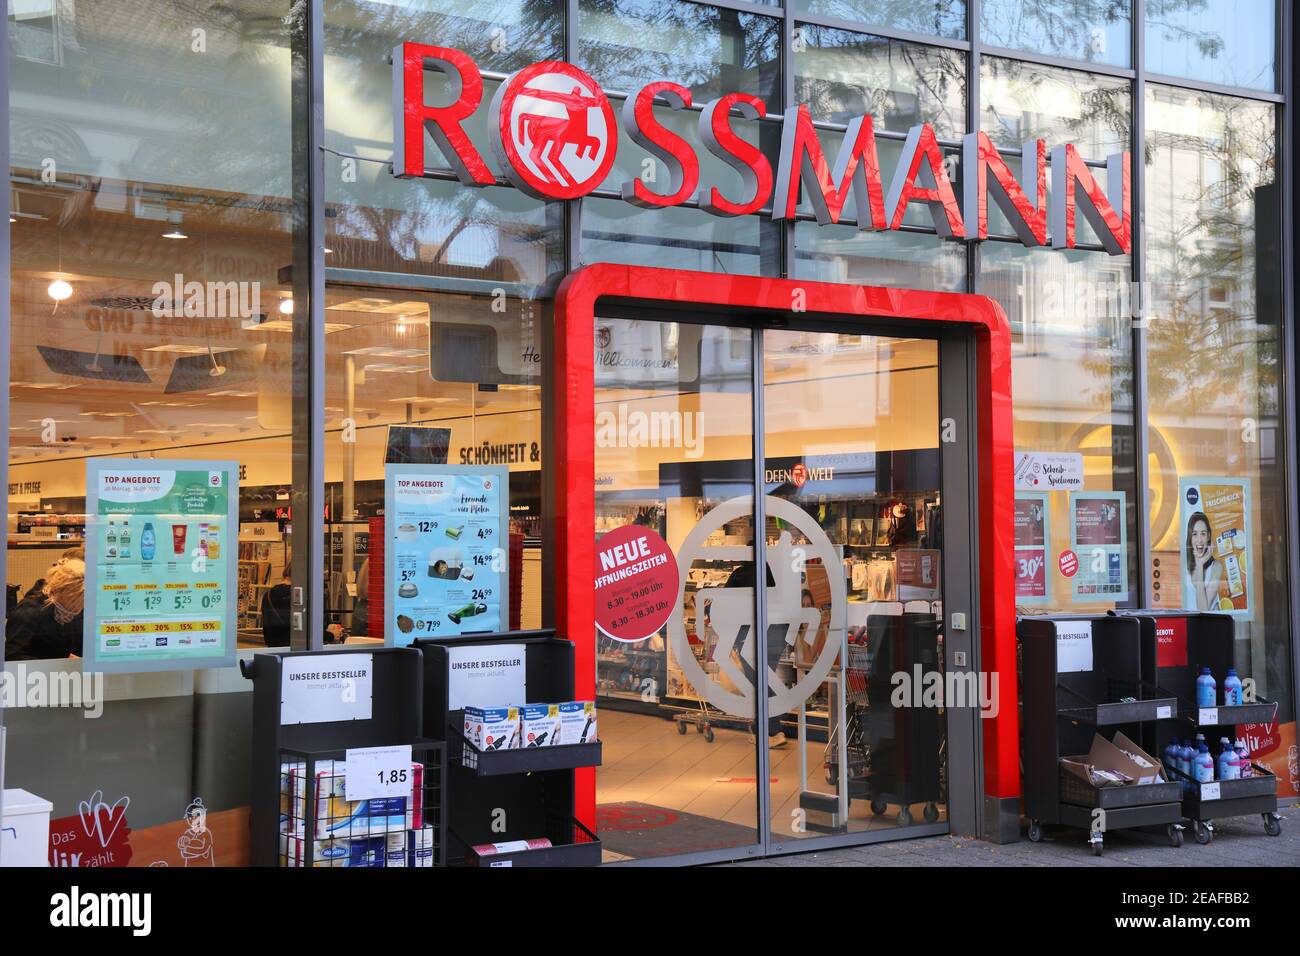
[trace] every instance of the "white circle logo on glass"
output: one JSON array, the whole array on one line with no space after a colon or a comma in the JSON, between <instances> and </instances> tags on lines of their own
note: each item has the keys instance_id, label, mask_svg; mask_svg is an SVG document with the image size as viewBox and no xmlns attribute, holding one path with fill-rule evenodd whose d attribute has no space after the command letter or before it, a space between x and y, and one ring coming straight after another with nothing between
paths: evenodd
<instances>
[{"instance_id":1,"label":"white circle logo on glass","mask_svg":"<svg viewBox=\"0 0 1300 956\"><path fill-rule=\"evenodd\" d=\"M766 548L771 582L766 588L769 630L784 627L783 646L791 646L802 629L810 640L822 623L819 609L802 607L803 584L798 566L818 558L827 572L831 598L831 634L811 667L792 685L787 685L768 663L766 641L779 639L774 635L756 646L754 623L755 597L753 583L769 576L753 573L747 586L704 587L695 592L696 634L704 634L705 607L716 643L711 656L718 670L716 675L707 674L691 649L682 611L685 587L692 564L704 560L753 561L753 545L706 546L708 536L728 523L753 514L753 498L746 496L725 501L700 519L677 551L680 574L677 602L679 610L669 620L668 631L674 658L690 685L711 704L731 716L753 719L756 709L754 693L755 660L761 661L769 690L769 714L786 714L808 698L823 683L843 643L843 624L847 610L847 592L839 558L827 535L813 517L790 501L767 495L767 514L800 531L808 540L803 557L797 558L791 534L784 530L777 543ZM723 676L737 691L730 690L717 680Z\"/></svg>"},{"instance_id":2,"label":"white circle logo on glass","mask_svg":"<svg viewBox=\"0 0 1300 956\"><path fill-rule=\"evenodd\" d=\"M593 191L610 171L614 160L617 134L613 109L603 91L586 72L565 62L547 61L530 66L511 75L498 89L490 105L489 125L497 134L492 141L508 177L520 189L539 199L574 199Z\"/></svg>"}]
</instances>

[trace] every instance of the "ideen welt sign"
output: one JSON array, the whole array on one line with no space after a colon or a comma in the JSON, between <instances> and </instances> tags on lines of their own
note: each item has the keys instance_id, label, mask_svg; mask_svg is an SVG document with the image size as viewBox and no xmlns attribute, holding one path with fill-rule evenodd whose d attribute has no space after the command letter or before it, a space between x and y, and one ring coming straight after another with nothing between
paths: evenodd
<instances>
[{"instance_id":1,"label":"ideen welt sign","mask_svg":"<svg viewBox=\"0 0 1300 956\"><path fill-rule=\"evenodd\" d=\"M777 171L759 149L737 133L733 118L761 119L766 105L750 93L729 93L703 104L698 121L700 140L709 153L738 172L741 186L729 195L701 178L698 158L690 143L658 122L653 106L681 110L693 107L690 89L670 81L655 81L629 93L617 118L605 91L585 72L566 62L546 60L512 73L500 86L488 108L491 142L500 169L513 185L542 201L577 199L598 188L613 166L620 122L630 139L666 166L668 187L656 192L638 178L620 185L623 200L646 208L669 207L692 201L714 216L742 216L769 210L772 219L794 219L802 186L819 224L838 223L869 231L897 230L913 202L927 210L939 236L974 241L988 238L988 201L991 196L1024 245L1074 249L1080 211L1111 256L1131 252L1131 193L1129 153L1108 157L1105 191L1072 144L1049 147L1042 139L1025 143L1018 175L982 131L963 137L963 202L958 204L933 127L928 123L911 128L887 191L883 182L872 116L864 115L851 120L832 166L819 141L806 104L785 110ZM482 188L498 181L462 126L483 100L483 80L475 62L461 50L406 42L394 48L394 174L400 177L426 176L425 132L429 132L463 185ZM447 76L451 101L431 106L425 103L425 70L439 70ZM1052 179L1052 204L1048 209L1048 166Z\"/></svg>"}]
</instances>

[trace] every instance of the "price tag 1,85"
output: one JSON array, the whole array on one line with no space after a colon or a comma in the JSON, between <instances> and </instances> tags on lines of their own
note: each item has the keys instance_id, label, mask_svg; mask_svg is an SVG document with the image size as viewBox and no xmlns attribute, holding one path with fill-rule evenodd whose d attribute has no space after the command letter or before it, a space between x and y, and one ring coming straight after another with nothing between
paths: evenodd
<instances>
[{"instance_id":1,"label":"price tag 1,85","mask_svg":"<svg viewBox=\"0 0 1300 956\"><path fill-rule=\"evenodd\" d=\"M413 783L412 762L412 749L410 745L384 747L348 749L346 755L345 797L350 801L396 797L410 797Z\"/></svg>"}]
</instances>

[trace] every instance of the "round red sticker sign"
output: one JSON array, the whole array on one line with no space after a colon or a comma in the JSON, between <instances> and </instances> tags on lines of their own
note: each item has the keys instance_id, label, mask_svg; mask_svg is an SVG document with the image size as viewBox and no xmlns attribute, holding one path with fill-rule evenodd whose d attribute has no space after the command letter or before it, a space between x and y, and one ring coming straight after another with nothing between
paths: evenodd
<instances>
[{"instance_id":1,"label":"round red sticker sign","mask_svg":"<svg viewBox=\"0 0 1300 956\"><path fill-rule=\"evenodd\" d=\"M548 61L534 64L514 73L500 86L490 105L489 124L498 134L491 139L507 175L518 188L538 199L574 199L588 194L602 182L614 163L618 134L614 112L606 95L588 73L564 61Z\"/></svg>"},{"instance_id":2,"label":"round red sticker sign","mask_svg":"<svg viewBox=\"0 0 1300 956\"><path fill-rule=\"evenodd\" d=\"M1067 549L1060 554L1058 561L1058 566L1061 574L1069 579L1074 576L1078 569L1078 559L1075 552Z\"/></svg>"},{"instance_id":3,"label":"round red sticker sign","mask_svg":"<svg viewBox=\"0 0 1300 956\"><path fill-rule=\"evenodd\" d=\"M604 535L597 543L595 557L595 620L600 631L616 640L630 643L644 640L654 635L666 624L676 605L679 580L678 566L674 555L664 539L652 529L637 525L626 525Z\"/></svg>"}]
</instances>

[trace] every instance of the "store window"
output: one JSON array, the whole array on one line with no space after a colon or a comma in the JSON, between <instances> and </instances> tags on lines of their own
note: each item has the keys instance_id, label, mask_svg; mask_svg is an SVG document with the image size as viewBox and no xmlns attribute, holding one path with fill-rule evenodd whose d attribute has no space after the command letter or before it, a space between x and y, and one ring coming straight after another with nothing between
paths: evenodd
<instances>
[{"instance_id":1,"label":"store window","mask_svg":"<svg viewBox=\"0 0 1300 956\"><path fill-rule=\"evenodd\" d=\"M327 513L326 600L333 621L355 640L394 640L425 636L413 626L436 618L395 610L384 566L385 475L396 465L508 470L510 541L500 543L518 579L500 599L499 629L541 626L541 399L542 325L550 316L550 300L564 267L562 210L505 187L467 188L457 181L395 178L387 166L393 154L390 51L401 42L433 43L463 50L481 70L507 73L537 61L563 58L561 7L512 1L469 15L455 3L338 1L326 3L325 138L336 154L326 157L327 243L325 480ZM487 111L498 82L488 79L480 106L464 125L482 155L489 156ZM426 100L440 103L447 87L441 72L426 73ZM427 169L451 165L430 137L425 138ZM466 606L496 605L477 587L466 590ZM428 578L403 583L417 596Z\"/></svg>"},{"instance_id":2,"label":"store window","mask_svg":"<svg viewBox=\"0 0 1300 956\"><path fill-rule=\"evenodd\" d=\"M888 0L884 2L868 0L792 0L795 15L809 15L859 23L866 27L884 28L950 38L963 38L966 34L966 0Z\"/></svg>"},{"instance_id":3,"label":"store window","mask_svg":"<svg viewBox=\"0 0 1300 956\"><path fill-rule=\"evenodd\" d=\"M808 104L813 118L841 124L861 115L872 115L876 130L904 134L913 126L930 122L940 140L957 140L965 131L964 113L966 92L965 57L958 52L818 26L802 25L803 45L794 52L795 101ZM951 290L964 288L966 256L962 245L919 232L873 233L846 226L800 221L795 227L796 277L830 281ZM901 138L880 138L878 144L883 179L888 184L902 150ZM904 220L905 227L932 231L933 225L926 212L914 205ZM843 135L823 132L821 139L828 156L834 156ZM958 180L958 151L947 152L949 178ZM805 202L800 211L811 209Z\"/></svg>"},{"instance_id":4,"label":"store window","mask_svg":"<svg viewBox=\"0 0 1300 956\"><path fill-rule=\"evenodd\" d=\"M1157 607L1226 612L1236 620L1236 664L1240 674L1254 679L1259 696L1280 702L1276 731L1294 747L1294 703L1288 677L1291 659L1286 562L1285 501L1286 480L1280 403L1282 348L1280 197L1277 176L1277 112L1268 104L1153 85L1147 89L1147 274L1154 298L1147 336L1153 590Z\"/></svg>"},{"instance_id":5,"label":"store window","mask_svg":"<svg viewBox=\"0 0 1300 956\"><path fill-rule=\"evenodd\" d=\"M768 116L778 117L782 108L779 63L781 20L679 0L651 3L644 0L617 0L612 4L583 1L579 5L579 64L605 88L631 93L651 82L669 79L689 89L696 107L731 92L741 92L762 100ZM781 228L765 216L719 217L693 208L642 209L621 200L587 198L582 205L582 260L611 262L747 274L774 274L779 271ZM654 113L661 124L689 142L700 162L700 183L715 185L726 197L743 194L738 173L702 147L698 130L699 113L657 106ZM616 162L603 185L615 190L638 177L655 191L662 192L668 176L667 167L620 132ZM777 124L736 117L732 125L743 138L762 149L775 169L780 130Z\"/></svg>"},{"instance_id":6,"label":"store window","mask_svg":"<svg viewBox=\"0 0 1300 956\"><path fill-rule=\"evenodd\" d=\"M240 4L86 1L11 4L11 124L12 270L6 669L80 680L81 695L54 707L6 705L6 786L26 789L54 803L52 829L67 861L86 848L79 807L121 822L82 858L100 865L184 863L177 850L189 814L222 837L194 847L201 864L246 860L249 712L237 670L212 664L289 637L263 600L280 582L291 552L291 405L294 392L290 343L291 175L289 4L280 0L245 0ZM113 473L143 490L127 497L110 494Z\"/></svg>"},{"instance_id":7,"label":"store window","mask_svg":"<svg viewBox=\"0 0 1300 956\"><path fill-rule=\"evenodd\" d=\"M986 45L1122 67L1130 66L1131 59L1131 0L981 0L981 40Z\"/></svg>"},{"instance_id":8,"label":"store window","mask_svg":"<svg viewBox=\"0 0 1300 956\"><path fill-rule=\"evenodd\" d=\"M1059 611L1093 610L1133 604L1137 599L1135 466L1130 258L1097 251L1028 249L1015 242L992 241L980 246L980 291L995 298L1009 315L1013 338L1013 382L1016 460L1059 462L1069 469L1069 480L1060 487L1017 480L1017 603L1024 608ZM1086 159L1097 159L1127 149L1131 102L1128 83L1099 76L985 57L982 78L982 126L998 148L1011 150L1036 137L1050 144L1075 142ZM990 214L990 232L1011 235L1004 217Z\"/></svg>"},{"instance_id":9,"label":"store window","mask_svg":"<svg viewBox=\"0 0 1300 956\"><path fill-rule=\"evenodd\" d=\"M1146 0L1146 68L1149 72L1213 83L1272 91L1277 89L1276 56L1277 39L1276 0L1203 0L1194 4L1182 0Z\"/></svg>"}]
</instances>

